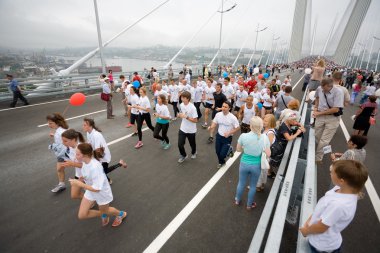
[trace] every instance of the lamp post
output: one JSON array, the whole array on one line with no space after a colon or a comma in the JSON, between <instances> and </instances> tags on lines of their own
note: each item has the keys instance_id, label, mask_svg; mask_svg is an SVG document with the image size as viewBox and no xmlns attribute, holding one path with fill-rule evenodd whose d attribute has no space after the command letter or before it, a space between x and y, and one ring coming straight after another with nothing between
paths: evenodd
<instances>
[{"instance_id":1,"label":"lamp post","mask_svg":"<svg viewBox=\"0 0 380 253\"><path fill-rule=\"evenodd\" d=\"M233 6L226 10L223 10L224 5L224 1L226 0L221 0L221 11L217 11L220 13L221 13L220 31L219 38L219 45L218 54L219 52L218 59L218 66L220 63L220 54L221 46L222 34L223 18L223 13L229 12L230 11L234 8L235 8L237 4L235 3Z\"/></svg>"},{"instance_id":2,"label":"lamp post","mask_svg":"<svg viewBox=\"0 0 380 253\"><path fill-rule=\"evenodd\" d=\"M272 41L272 42L269 54L266 61L265 65L266 65L267 67L268 63L270 57L274 42L278 40L279 38L280 40L280 36L276 38L275 39L275 35L273 32Z\"/></svg>"},{"instance_id":3,"label":"lamp post","mask_svg":"<svg viewBox=\"0 0 380 253\"><path fill-rule=\"evenodd\" d=\"M256 32L255 44L254 45L254 50L247 65L249 65L256 51L258 36L259 32L265 31L268 27L265 27L261 29L259 29L259 24L258 22L257 28L255 32ZM253 63L251 64L254 64L254 60L253 58Z\"/></svg>"},{"instance_id":4,"label":"lamp post","mask_svg":"<svg viewBox=\"0 0 380 253\"><path fill-rule=\"evenodd\" d=\"M376 73L378 70L378 64L380 52L380 48L379 48L377 56L376 64L375 69Z\"/></svg>"},{"instance_id":5,"label":"lamp post","mask_svg":"<svg viewBox=\"0 0 380 253\"><path fill-rule=\"evenodd\" d=\"M368 71L369 65L369 64L371 57L373 46L375 38L376 40L380 40L380 38L377 38L375 35L374 37L373 35L372 40L370 51L368 57L368 59L366 68Z\"/></svg>"}]
</instances>

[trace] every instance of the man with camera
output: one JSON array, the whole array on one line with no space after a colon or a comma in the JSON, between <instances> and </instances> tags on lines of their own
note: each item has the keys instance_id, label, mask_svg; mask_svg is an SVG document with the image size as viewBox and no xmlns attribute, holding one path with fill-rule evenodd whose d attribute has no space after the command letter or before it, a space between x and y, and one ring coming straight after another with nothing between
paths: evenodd
<instances>
[{"instance_id":1,"label":"man with camera","mask_svg":"<svg viewBox=\"0 0 380 253\"><path fill-rule=\"evenodd\" d=\"M321 86L317 88L315 95L315 104L313 114L314 119L315 117L315 135L317 146L315 160L317 163L321 163L324 155L323 148L328 145L334 136L339 125L341 116L343 114L344 100L344 96L343 92L339 87L335 87L332 79L327 78L322 80Z\"/></svg>"}]
</instances>

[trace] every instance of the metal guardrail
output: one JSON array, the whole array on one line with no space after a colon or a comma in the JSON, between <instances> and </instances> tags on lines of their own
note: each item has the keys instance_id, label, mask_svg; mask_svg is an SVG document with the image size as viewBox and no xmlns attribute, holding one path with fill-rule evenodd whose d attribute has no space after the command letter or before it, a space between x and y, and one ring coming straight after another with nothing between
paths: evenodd
<instances>
[{"instance_id":1,"label":"metal guardrail","mask_svg":"<svg viewBox=\"0 0 380 253\"><path fill-rule=\"evenodd\" d=\"M23 94L30 95L27 97L44 97L68 94L76 92L83 92L96 90L100 90L101 86L98 79L100 74L85 74L81 75L71 75L62 77L56 76L21 78L20 79L16 78L20 85L27 88L23 90ZM0 101L11 100L14 95L8 90L0 93ZM112 73L117 81L119 76L122 73L127 79L132 80L133 72L123 72L121 73ZM168 70L157 70L161 80L168 80ZM144 84L149 85L150 83L150 79L146 78L148 71L138 71L144 79ZM10 82L6 79L0 79L0 88L8 88ZM173 69L174 78L178 78L178 73L183 69ZM197 65L194 69L193 76L197 75L201 69ZM46 83L46 87L37 85ZM33 88L27 87L32 86ZM117 87L120 83L116 85Z\"/></svg>"},{"instance_id":2,"label":"metal guardrail","mask_svg":"<svg viewBox=\"0 0 380 253\"><path fill-rule=\"evenodd\" d=\"M267 253L279 252L287 213L293 185L299 153L301 145L302 138L297 138L294 142L294 146L289 162L283 184L276 208L276 209L271 226L267 240L264 252ZM306 116L307 108L304 103L306 92L302 101L302 113L301 124L304 124Z\"/></svg>"},{"instance_id":3,"label":"metal guardrail","mask_svg":"<svg viewBox=\"0 0 380 253\"><path fill-rule=\"evenodd\" d=\"M274 211L275 211L265 248L265 252L279 252L281 242L282 238L282 234L285 222L292 190L293 182L298 161L302 138L296 138L298 139L288 142L288 143L275 180L272 187L253 237L247 253L256 253L261 252L262 245L266 234ZM302 116L301 121L302 125L305 121L307 111L307 107L304 102L306 94L306 91L301 102L302 106L299 111ZM285 180L283 176L286 169ZM281 193L279 194L280 189L281 189Z\"/></svg>"},{"instance_id":4,"label":"metal guardrail","mask_svg":"<svg viewBox=\"0 0 380 253\"><path fill-rule=\"evenodd\" d=\"M317 167L315 163L315 132L314 128L309 128L309 139L307 157L307 166L305 171L303 195L302 200L300 218L299 223L301 227L313 212L317 202ZM297 246L297 253L310 253L310 248L308 245L308 241L299 231L298 235ZM310 122L311 124L314 118L310 117ZM310 106L310 113L312 109Z\"/></svg>"}]
</instances>

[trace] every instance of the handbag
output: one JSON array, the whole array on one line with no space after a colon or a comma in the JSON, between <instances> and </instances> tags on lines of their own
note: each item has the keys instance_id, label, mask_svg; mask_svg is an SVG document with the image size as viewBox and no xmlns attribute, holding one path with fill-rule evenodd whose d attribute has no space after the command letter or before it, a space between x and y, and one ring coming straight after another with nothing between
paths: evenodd
<instances>
[{"instance_id":1,"label":"handbag","mask_svg":"<svg viewBox=\"0 0 380 253\"><path fill-rule=\"evenodd\" d=\"M101 99L104 101L109 101L110 99L110 94L107 94L102 92L101 95Z\"/></svg>"},{"instance_id":2,"label":"handbag","mask_svg":"<svg viewBox=\"0 0 380 253\"><path fill-rule=\"evenodd\" d=\"M375 125L376 124L376 120L374 116L371 116L369 120L370 125Z\"/></svg>"},{"instance_id":3,"label":"handbag","mask_svg":"<svg viewBox=\"0 0 380 253\"><path fill-rule=\"evenodd\" d=\"M265 152L265 151L262 152L261 161L261 169L264 170L268 170L270 168L266 153Z\"/></svg>"}]
</instances>

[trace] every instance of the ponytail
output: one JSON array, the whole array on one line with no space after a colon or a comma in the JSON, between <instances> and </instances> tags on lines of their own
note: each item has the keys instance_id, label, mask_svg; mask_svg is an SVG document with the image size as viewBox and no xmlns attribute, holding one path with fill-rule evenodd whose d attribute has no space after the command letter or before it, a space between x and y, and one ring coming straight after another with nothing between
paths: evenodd
<instances>
[{"instance_id":1,"label":"ponytail","mask_svg":"<svg viewBox=\"0 0 380 253\"><path fill-rule=\"evenodd\" d=\"M88 118L84 118L84 122L85 122L94 129L98 131L98 132L102 132L95 124L94 119Z\"/></svg>"},{"instance_id":2,"label":"ponytail","mask_svg":"<svg viewBox=\"0 0 380 253\"><path fill-rule=\"evenodd\" d=\"M79 143L84 143L85 141L85 140L82 134L73 129L69 129L67 130L62 133L62 137L64 137L70 140L76 139L74 140L81 142Z\"/></svg>"},{"instance_id":3,"label":"ponytail","mask_svg":"<svg viewBox=\"0 0 380 253\"><path fill-rule=\"evenodd\" d=\"M54 113L51 115L46 116L46 120L52 121L59 126L65 129L68 129L69 127L63 116L59 113Z\"/></svg>"}]
</instances>

